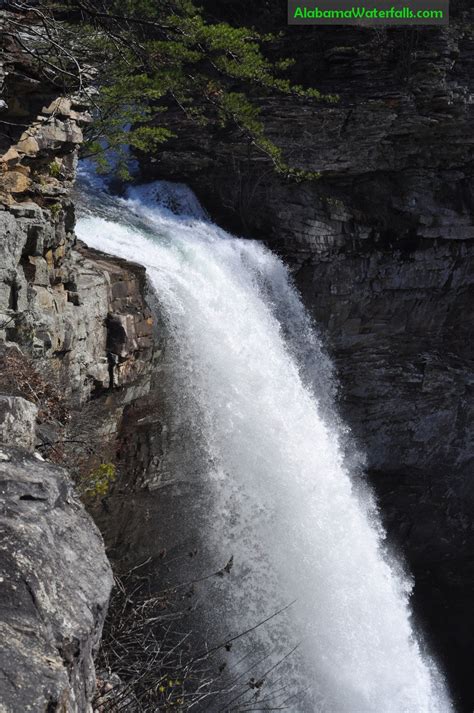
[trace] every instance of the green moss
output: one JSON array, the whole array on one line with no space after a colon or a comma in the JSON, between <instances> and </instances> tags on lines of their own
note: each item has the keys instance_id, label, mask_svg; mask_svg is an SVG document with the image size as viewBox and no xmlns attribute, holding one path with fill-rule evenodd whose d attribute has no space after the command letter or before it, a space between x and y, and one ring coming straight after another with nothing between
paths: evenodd
<instances>
[{"instance_id":1,"label":"green moss","mask_svg":"<svg viewBox=\"0 0 474 713\"><path fill-rule=\"evenodd\" d=\"M54 160L49 164L48 168L50 176L54 178L60 178L61 174L61 165L55 160Z\"/></svg>"},{"instance_id":2,"label":"green moss","mask_svg":"<svg viewBox=\"0 0 474 713\"><path fill-rule=\"evenodd\" d=\"M89 498L103 497L108 493L112 484L116 478L116 466L111 463L102 463L87 476L83 484L83 491L85 496Z\"/></svg>"},{"instance_id":3,"label":"green moss","mask_svg":"<svg viewBox=\"0 0 474 713\"><path fill-rule=\"evenodd\" d=\"M56 203L51 206L50 205L50 210L52 217L55 222L58 218L62 208L60 203Z\"/></svg>"}]
</instances>

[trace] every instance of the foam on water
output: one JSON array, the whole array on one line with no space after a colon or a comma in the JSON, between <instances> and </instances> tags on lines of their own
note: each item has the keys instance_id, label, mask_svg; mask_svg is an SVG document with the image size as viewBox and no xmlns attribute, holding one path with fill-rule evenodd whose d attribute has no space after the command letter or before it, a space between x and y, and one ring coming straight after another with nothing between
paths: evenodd
<instances>
[{"instance_id":1,"label":"foam on water","mask_svg":"<svg viewBox=\"0 0 474 713\"><path fill-rule=\"evenodd\" d=\"M210 548L225 555L232 551L237 584L214 618L243 629L293 599L279 634L271 633L263 645L275 647L279 635L282 655L295 643L301 643L295 665L301 679L310 685L309 709L324 713L447 713L452 710L441 675L414 635L408 600L412 584L383 553L383 534L370 498L355 490L341 446L342 428L330 414L333 395L332 369L283 263L259 242L234 238L210 222L193 194L185 186L159 182L131 189L126 200L105 195L85 198L89 206L77 224L77 235L90 246L143 264L156 291L174 349L176 377L184 398L196 405L199 421L193 424L202 447L208 455L208 467L195 488L206 487L210 494L203 522ZM304 704L289 704L289 708L300 713Z\"/></svg>"}]
</instances>

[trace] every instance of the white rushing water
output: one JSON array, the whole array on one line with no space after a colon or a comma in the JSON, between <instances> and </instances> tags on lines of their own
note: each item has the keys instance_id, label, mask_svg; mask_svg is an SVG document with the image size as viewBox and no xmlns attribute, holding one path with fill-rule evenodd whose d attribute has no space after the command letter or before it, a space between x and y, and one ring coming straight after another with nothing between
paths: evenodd
<instances>
[{"instance_id":1,"label":"white rushing water","mask_svg":"<svg viewBox=\"0 0 474 713\"><path fill-rule=\"evenodd\" d=\"M232 237L208 221L193 194L183 186L159 182L130 190L125 200L104 195L91 203L78 222L77 235L90 246L143 264L155 289L175 351L175 368L183 399L192 403L198 420L193 426L209 464L197 485L210 493L206 511L202 515L205 538L224 563L229 552L234 556L232 599L216 612L216 619L243 629L291 601L279 633L269 634L262 646L272 647L279 639L283 656L296 642L300 644L294 667L310 690L306 703L288 702L290 711L313 710L319 713L447 713L452 710L440 672L422 649L413 631L408 602L411 583L383 554L383 535L369 497L354 487L342 453L341 428L331 414L332 388L331 368L282 262L260 243Z\"/></svg>"}]
</instances>

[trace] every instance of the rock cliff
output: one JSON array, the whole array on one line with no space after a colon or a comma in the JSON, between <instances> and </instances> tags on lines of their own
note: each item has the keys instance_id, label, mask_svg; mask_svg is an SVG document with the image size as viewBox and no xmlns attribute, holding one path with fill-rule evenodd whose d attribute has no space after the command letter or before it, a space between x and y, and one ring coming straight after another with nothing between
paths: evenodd
<instances>
[{"instance_id":1,"label":"rock cliff","mask_svg":"<svg viewBox=\"0 0 474 713\"><path fill-rule=\"evenodd\" d=\"M73 490L73 479L80 490L94 467L115 456L115 440L125 406L147 390L153 352L152 321L145 299L145 274L141 268L89 250L74 238L74 207L71 196L83 126L90 120L83 96L64 98L42 77L37 76L23 47L9 33L19 18L0 11L1 46L0 159L0 496L2 516L0 570L1 598L0 709L6 713L53 711L75 713L91 711L95 687L94 654L100 639L113 579L101 535Z\"/></svg>"},{"instance_id":2,"label":"rock cliff","mask_svg":"<svg viewBox=\"0 0 474 713\"><path fill-rule=\"evenodd\" d=\"M95 692L95 679L93 654L99 642L112 584L111 570L104 551L101 535L73 491L70 479L64 470L36 458L24 451L25 439L21 438L21 449L0 445L0 491L2 502L2 523L0 565L2 592L0 607L1 644L0 651L1 710L7 713L20 711L91 711L91 700ZM18 404L12 411L18 425ZM31 408L31 403L25 401L21 408Z\"/></svg>"}]
</instances>

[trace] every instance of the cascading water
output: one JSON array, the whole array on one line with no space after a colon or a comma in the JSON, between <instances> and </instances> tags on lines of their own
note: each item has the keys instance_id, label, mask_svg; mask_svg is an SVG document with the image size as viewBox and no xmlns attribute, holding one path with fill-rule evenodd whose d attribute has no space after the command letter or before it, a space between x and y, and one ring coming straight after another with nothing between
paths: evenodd
<instances>
[{"instance_id":1,"label":"cascading water","mask_svg":"<svg viewBox=\"0 0 474 713\"><path fill-rule=\"evenodd\" d=\"M410 582L384 554L382 532L370 497L354 488L341 449L341 428L331 415L332 387L331 368L282 262L260 243L232 237L208 221L194 196L186 187L160 182L130 190L125 200L102 193L98 202L86 196L86 207L77 226L77 235L90 246L143 264L155 289L170 334L177 384L193 420L194 439L206 455L204 471L196 479L194 491L204 493L199 519L208 548L223 560L233 553L233 590L215 603L216 613L208 612L210 625L241 631L290 602L279 628L258 635L262 650L271 649L274 662L300 643L287 675L310 689L306 704L284 696L288 709L301 713L303 709L325 713L447 713L452 710L440 673L422 650L413 630L408 603ZM172 456L178 463L186 450L181 442Z\"/></svg>"}]
</instances>

